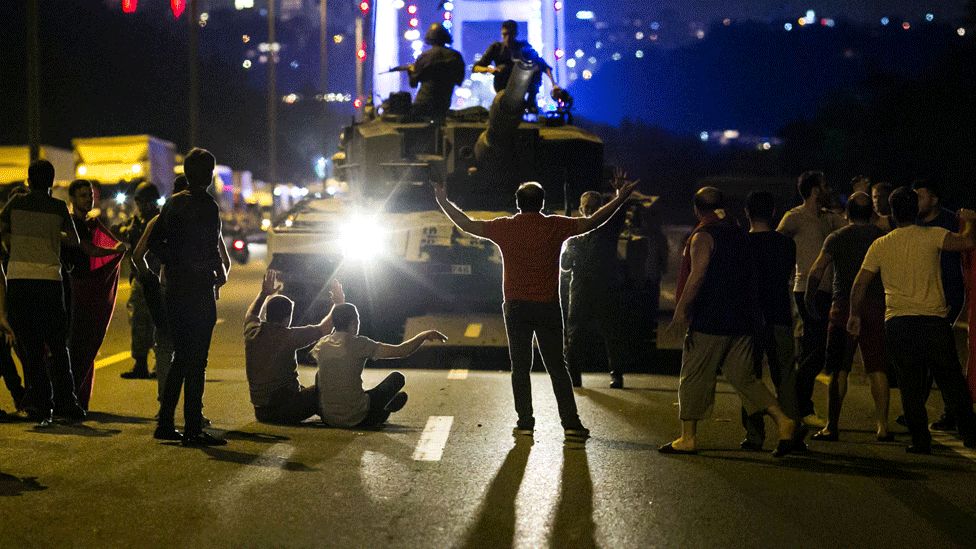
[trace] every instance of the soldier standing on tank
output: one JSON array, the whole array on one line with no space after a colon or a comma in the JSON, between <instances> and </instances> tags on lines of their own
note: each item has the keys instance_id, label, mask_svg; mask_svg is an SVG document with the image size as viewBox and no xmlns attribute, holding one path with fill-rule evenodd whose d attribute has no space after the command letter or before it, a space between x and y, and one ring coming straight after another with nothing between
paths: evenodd
<instances>
[{"instance_id":1,"label":"soldier standing on tank","mask_svg":"<svg viewBox=\"0 0 976 549\"><path fill-rule=\"evenodd\" d=\"M453 41L451 34L439 23L434 23L429 27L424 40L431 47L420 55L416 62L408 66L408 74L411 87L415 87L419 84L420 88L414 101L412 110L413 114L427 116L437 119L443 119L447 114L451 104L454 87L463 83L465 74L465 67L463 58L457 51L445 45Z\"/></svg>"},{"instance_id":2,"label":"soldier standing on tank","mask_svg":"<svg viewBox=\"0 0 976 549\"><path fill-rule=\"evenodd\" d=\"M172 346L168 341L167 330L163 323L157 327L147 296L153 285L158 285L158 280L154 277L138 276L138 268L133 268L129 276L131 290L127 305L129 315L131 340L131 354L135 362L132 369L119 375L125 379L150 379L156 375L148 370L148 354L150 349L154 349L157 374L160 369L167 370L172 357ZM128 221L115 230L120 238L134 250L145 231L148 224L159 212L159 203L160 195L156 186L148 182L144 182L137 187L134 196L136 212ZM159 271L159 260L153 256L149 256L150 269L155 272Z\"/></svg>"},{"instance_id":3,"label":"soldier standing on tank","mask_svg":"<svg viewBox=\"0 0 976 549\"><path fill-rule=\"evenodd\" d=\"M505 89L509 80L515 60L519 60L540 65L542 73L546 74L552 85L552 95L556 95L560 88L556 83L553 75L552 68L532 47L527 41L517 39L518 26L514 20L507 20L502 23L501 34L501 41L492 43L484 53L474 64L473 73L488 73L494 75L494 88L496 93ZM536 98L541 84L541 75L537 75L529 87L527 109L534 114L538 110Z\"/></svg>"}]
</instances>

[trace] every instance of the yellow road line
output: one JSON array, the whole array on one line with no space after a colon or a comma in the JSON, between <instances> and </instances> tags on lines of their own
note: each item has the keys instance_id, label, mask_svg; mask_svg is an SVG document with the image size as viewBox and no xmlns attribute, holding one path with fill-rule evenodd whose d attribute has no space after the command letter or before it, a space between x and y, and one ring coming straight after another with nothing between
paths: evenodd
<instances>
[{"instance_id":1,"label":"yellow road line","mask_svg":"<svg viewBox=\"0 0 976 549\"><path fill-rule=\"evenodd\" d=\"M128 350L124 352L117 353L96 361L95 364L95 369L99 369L108 366L121 362L127 359L131 358L131 354Z\"/></svg>"}]
</instances>

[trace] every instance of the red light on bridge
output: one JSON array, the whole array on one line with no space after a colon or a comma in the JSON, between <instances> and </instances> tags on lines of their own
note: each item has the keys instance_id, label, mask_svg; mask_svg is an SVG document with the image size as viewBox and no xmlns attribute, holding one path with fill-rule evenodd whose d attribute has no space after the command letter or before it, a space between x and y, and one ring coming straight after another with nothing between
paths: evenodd
<instances>
[{"instance_id":1,"label":"red light on bridge","mask_svg":"<svg viewBox=\"0 0 976 549\"><path fill-rule=\"evenodd\" d=\"M186 6L186 0L170 0L170 5L172 14L175 18L179 18L185 10Z\"/></svg>"}]
</instances>

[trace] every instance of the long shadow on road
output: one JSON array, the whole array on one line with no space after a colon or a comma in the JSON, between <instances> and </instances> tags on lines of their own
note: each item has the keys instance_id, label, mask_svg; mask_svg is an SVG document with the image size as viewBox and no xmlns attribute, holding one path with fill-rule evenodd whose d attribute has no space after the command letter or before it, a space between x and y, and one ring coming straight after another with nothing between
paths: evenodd
<instances>
[{"instance_id":1,"label":"long shadow on road","mask_svg":"<svg viewBox=\"0 0 976 549\"><path fill-rule=\"evenodd\" d=\"M533 442L529 437L519 437L507 455L501 467L489 486L486 492L478 513L478 519L468 531L465 542L460 546L466 549L513 547L516 521L516 500L526 469Z\"/></svg>"},{"instance_id":2,"label":"long shadow on road","mask_svg":"<svg viewBox=\"0 0 976 549\"><path fill-rule=\"evenodd\" d=\"M557 504L551 539L551 547L593 548L598 546L594 537L595 527L593 516L593 488L586 451L564 447L559 500Z\"/></svg>"},{"instance_id":3,"label":"long shadow on road","mask_svg":"<svg viewBox=\"0 0 976 549\"><path fill-rule=\"evenodd\" d=\"M12 497L21 496L24 492L41 491L45 490L49 487L43 485L38 482L36 477L18 477L6 473L0 472L0 497Z\"/></svg>"}]
</instances>

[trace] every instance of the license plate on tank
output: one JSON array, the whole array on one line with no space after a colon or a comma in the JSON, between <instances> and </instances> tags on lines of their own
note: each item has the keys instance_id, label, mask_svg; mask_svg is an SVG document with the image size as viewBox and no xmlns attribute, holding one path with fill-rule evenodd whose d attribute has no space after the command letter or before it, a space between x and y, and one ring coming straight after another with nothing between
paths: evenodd
<instances>
[{"instance_id":1,"label":"license plate on tank","mask_svg":"<svg viewBox=\"0 0 976 549\"><path fill-rule=\"evenodd\" d=\"M451 275L472 275L471 265L461 264L455 264L451 266Z\"/></svg>"}]
</instances>

